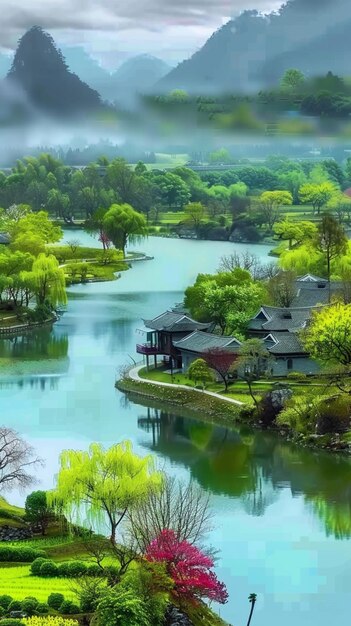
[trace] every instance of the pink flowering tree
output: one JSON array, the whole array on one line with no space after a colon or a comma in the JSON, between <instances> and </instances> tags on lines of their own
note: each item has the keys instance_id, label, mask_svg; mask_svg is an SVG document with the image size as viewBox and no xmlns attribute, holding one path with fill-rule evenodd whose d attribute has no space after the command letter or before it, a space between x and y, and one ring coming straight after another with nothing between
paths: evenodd
<instances>
[{"instance_id":1,"label":"pink flowering tree","mask_svg":"<svg viewBox=\"0 0 351 626\"><path fill-rule=\"evenodd\" d=\"M228 594L224 583L220 582L212 570L214 564L212 559L195 546L190 544L186 541L180 541L173 530L165 529L148 545L145 556L147 560L157 562L162 562L166 564L167 572L174 582L174 592L180 597L190 599L207 599L223 604L227 602L228 598Z\"/></svg>"}]
</instances>

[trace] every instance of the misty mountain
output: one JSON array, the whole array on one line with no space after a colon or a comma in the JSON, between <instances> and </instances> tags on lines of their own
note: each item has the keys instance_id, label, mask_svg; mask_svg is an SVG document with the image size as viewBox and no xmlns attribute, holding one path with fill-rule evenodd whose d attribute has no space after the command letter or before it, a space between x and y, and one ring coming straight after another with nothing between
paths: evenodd
<instances>
[{"instance_id":1,"label":"misty mountain","mask_svg":"<svg viewBox=\"0 0 351 626\"><path fill-rule=\"evenodd\" d=\"M312 74L319 73L322 65L324 74L331 68L330 63L322 64L319 58L320 50L324 46L328 52L323 55L333 57L333 69L345 68L345 57L349 52L348 36L344 36L338 43L336 52L328 42L328 38L331 33L351 18L351 3L346 0L290 0L280 10L269 15L263 15L256 11L246 11L235 19L231 20L212 35L205 45L188 59L182 62L157 84L158 92L165 92L175 89L184 89L190 93L246 92L254 91L264 86L270 78L270 62L276 76L279 63L283 73L285 67L298 67L297 61L308 63ZM309 59L302 58L308 48ZM320 44L314 49L313 45L315 41ZM260 70L264 66L264 74Z\"/></svg>"},{"instance_id":2,"label":"misty mountain","mask_svg":"<svg viewBox=\"0 0 351 626\"><path fill-rule=\"evenodd\" d=\"M69 71L61 52L57 49L51 36L39 27L35 26L25 33L19 42L11 68L4 81L23 91L30 105L41 111L53 116L63 117L72 116L79 113L98 110L102 106L99 94L92 89L75 74Z\"/></svg>"},{"instance_id":3,"label":"misty mountain","mask_svg":"<svg viewBox=\"0 0 351 626\"><path fill-rule=\"evenodd\" d=\"M70 71L76 74L79 78L93 89L97 91L102 95L110 81L110 73L106 70L93 58L89 54L82 46L63 46L61 49L68 67Z\"/></svg>"},{"instance_id":4,"label":"misty mountain","mask_svg":"<svg viewBox=\"0 0 351 626\"><path fill-rule=\"evenodd\" d=\"M6 76L9 71L11 67L12 59L11 57L4 54L0 54L0 80L2 80Z\"/></svg>"},{"instance_id":5,"label":"misty mountain","mask_svg":"<svg viewBox=\"0 0 351 626\"><path fill-rule=\"evenodd\" d=\"M126 61L111 75L105 88L100 92L103 97L113 102L114 101L121 103L132 103L138 94L143 94L150 93L153 89L156 83L170 72L171 67L160 59L146 54L142 54L131 58Z\"/></svg>"}]
</instances>

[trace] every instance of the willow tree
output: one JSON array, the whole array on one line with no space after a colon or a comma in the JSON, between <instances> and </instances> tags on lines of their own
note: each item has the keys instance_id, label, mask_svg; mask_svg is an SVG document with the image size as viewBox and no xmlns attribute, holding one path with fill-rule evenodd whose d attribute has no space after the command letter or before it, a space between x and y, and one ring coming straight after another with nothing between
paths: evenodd
<instances>
[{"instance_id":1,"label":"willow tree","mask_svg":"<svg viewBox=\"0 0 351 626\"><path fill-rule=\"evenodd\" d=\"M123 251L124 254L128 242L136 241L147 236L147 226L145 216L135 210L128 204L113 204L109 209L103 219L103 229L115 246L117 248Z\"/></svg>"},{"instance_id":2,"label":"willow tree","mask_svg":"<svg viewBox=\"0 0 351 626\"><path fill-rule=\"evenodd\" d=\"M111 545L115 548L117 529L128 512L146 502L151 494L161 492L163 484L163 474L156 469L153 457L149 455L143 458L133 453L131 441L124 441L105 450L99 443L92 443L87 452L70 450L63 451L60 457L60 468L56 481L56 489L49 493L49 502L57 511L79 520L83 512L92 526L97 526L107 520L109 525Z\"/></svg>"},{"instance_id":3,"label":"willow tree","mask_svg":"<svg viewBox=\"0 0 351 626\"><path fill-rule=\"evenodd\" d=\"M47 304L53 308L61 304L66 304L67 299L65 287L65 278L64 271L60 268L56 257L52 255L39 254L38 258L34 261L31 272L27 273L23 273L23 279L27 280L31 279L37 301L38 307Z\"/></svg>"}]
</instances>

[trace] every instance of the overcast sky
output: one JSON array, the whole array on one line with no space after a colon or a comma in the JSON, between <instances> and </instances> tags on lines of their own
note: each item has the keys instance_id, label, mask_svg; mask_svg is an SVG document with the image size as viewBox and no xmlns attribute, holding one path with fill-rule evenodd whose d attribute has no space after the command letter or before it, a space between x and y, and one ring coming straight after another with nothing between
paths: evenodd
<instances>
[{"instance_id":1,"label":"overcast sky","mask_svg":"<svg viewBox=\"0 0 351 626\"><path fill-rule=\"evenodd\" d=\"M114 67L126 58L142 52L158 56L173 64L187 57L203 44L213 31L242 10L254 8L266 12L276 9L282 4L282 0L0 0L1 12L0 35L0 49L8 51L14 50L19 37L29 28L34 25L39 25L49 32L60 45L67 44L82 45L107 67Z\"/></svg>"}]
</instances>

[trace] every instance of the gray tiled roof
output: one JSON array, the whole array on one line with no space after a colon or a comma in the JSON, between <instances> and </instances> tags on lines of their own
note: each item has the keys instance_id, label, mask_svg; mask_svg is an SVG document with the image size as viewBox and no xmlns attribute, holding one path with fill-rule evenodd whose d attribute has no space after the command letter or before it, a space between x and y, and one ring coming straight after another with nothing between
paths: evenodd
<instances>
[{"instance_id":1,"label":"gray tiled roof","mask_svg":"<svg viewBox=\"0 0 351 626\"><path fill-rule=\"evenodd\" d=\"M311 317L312 307L302 307L290 308L263 306L255 317L251 319L248 325L248 330L255 330L264 332L277 331L291 331L300 329L304 327L307 320Z\"/></svg>"},{"instance_id":2,"label":"gray tiled roof","mask_svg":"<svg viewBox=\"0 0 351 626\"><path fill-rule=\"evenodd\" d=\"M172 332L190 332L200 328L205 330L210 327L211 323L201 323L194 320L182 313L177 313L173 311L167 311L152 320L143 320L146 327L154 330Z\"/></svg>"},{"instance_id":3,"label":"gray tiled roof","mask_svg":"<svg viewBox=\"0 0 351 626\"><path fill-rule=\"evenodd\" d=\"M298 288L292 304L293 307L311 307L323 304L327 304L329 301L329 286L327 280L323 283L304 282L300 283L296 280L296 284ZM342 284L339 282L331 282L330 287L330 296L338 296L342 297ZM325 287L319 289L318 284L325 284Z\"/></svg>"},{"instance_id":4,"label":"gray tiled roof","mask_svg":"<svg viewBox=\"0 0 351 626\"><path fill-rule=\"evenodd\" d=\"M185 350L197 353L203 353L210 349L217 348L225 349L231 352L237 352L241 345L241 344L235 337L222 336L200 331L195 331L181 340L172 343L175 347L181 350Z\"/></svg>"},{"instance_id":5,"label":"gray tiled roof","mask_svg":"<svg viewBox=\"0 0 351 626\"><path fill-rule=\"evenodd\" d=\"M271 354L276 355L301 354L305 354L305 351L299 338L297 334L293 332L279 332L277 333L273 333L271 334L276 343L273 345L267 345L267 348Z\"/></svg>"}]
</instances>

